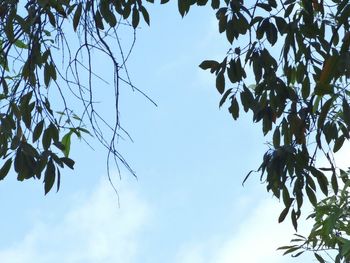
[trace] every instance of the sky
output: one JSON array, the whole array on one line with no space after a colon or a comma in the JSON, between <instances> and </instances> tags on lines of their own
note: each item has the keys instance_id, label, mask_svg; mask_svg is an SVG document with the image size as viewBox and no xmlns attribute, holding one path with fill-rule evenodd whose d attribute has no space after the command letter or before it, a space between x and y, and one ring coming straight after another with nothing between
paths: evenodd
<instances>
[{"instance_id":1,"label":"sky","mask_svg":"<svg viewBox=\"0 0 350 263\"><path fill-rule=\"evenodd\" d=\"M0 183L0 206L2 210L0 229L0 262L17 263L65 262L70 263L107 263L112 262L135 263L202 263L257 262L290 263L298 261L277 251L277 247L288 244L294 232L290 220L278 225L277 220L283 206L266 191L257 174L253 174L243 188L242 181L249 171L258 167L261 162L268 138L263 138L260 124L253 124L251 115L243 113L239 121L233 121L225 106L219 109L220 96L214 87L214 77L197 66L205 59L223 59L229 47L224 37L218 33L214 12L205 8L194 8L186 18L182 19L173 4L150 6L151 26L141 25L137 33L137 41L128 65L133 83L157 103L157 108L141 95L126 87L121 92L120 116L123 127L129 132L133 140L121 140L118 147L137 174L136 179L122 167L120 176L114 166L111 172L112 179L118 191L117 197L108 181L106 171L106 151L90 138L94 150L82 142L75 141L70 154L76 162L74 171L64 170L62 174L61 190L44 195L42 182L31 180L18 183L13 173ZM106 116L110 115L112 104L108 91L110 87L101 82L100 104L99 108ZM104 61L96 60L96 68L109 76L111 69ZM121 35L121 40L127 43L129 35ZM311 257L301 256L302 260L312 261ZM307 228L307 222L300 232Z\"/></svg>"}]
</instances>

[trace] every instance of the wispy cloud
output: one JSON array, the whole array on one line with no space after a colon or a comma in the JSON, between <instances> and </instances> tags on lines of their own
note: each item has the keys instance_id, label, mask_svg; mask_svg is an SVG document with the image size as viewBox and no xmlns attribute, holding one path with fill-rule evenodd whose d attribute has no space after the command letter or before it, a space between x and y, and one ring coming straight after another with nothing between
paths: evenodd
<instances>
[{"instance_id":1,"label":"wispy cloud","mask_svg":"<svg viewBox=\"0 0 350 263\"><path fill-rule=\"evenodd\" d=\"M213 241L208 238L208 240L198 244L189 244L180 251L178 257L177 263L226 263L239 262L260 263L265 262L274 263L288 263L297 262L289 256L282 256L281 251L275 251L280 246L288 244L294 232L290 222L286 222L282 224L277 224L277 219L278 215L281 210L281 206L276 205L276 200L262 200L256 207L252 207L252 213L247 217L239 225L232 225L231 229L228 229L227 235L220 240ZM308 224L304 225L305 229Z\"/></svg>"},{"instance_id":2,"label":"wispy cloud","mask_svg":"<svg viewBox=\"0 0 350 263\"><path fill-rule=\"evenodd\" d=\"M138 248L138 235L150 214L148 205L139 198L136 193L129 190L125 190L121 192L123 203L122 207L118 209L117 199L108 183L102 181L90 196L82 198L78 198L67 213L47 222L41 220L29 231L25 237L16 244L6 248L0 251L0 262L13 263L24 263L33 262L37 263L52 262L52 263L59 262L75 263L82 262L86 263L93 262L121 262L125 263L134 262Z\"/></svg>"}]
</instances>

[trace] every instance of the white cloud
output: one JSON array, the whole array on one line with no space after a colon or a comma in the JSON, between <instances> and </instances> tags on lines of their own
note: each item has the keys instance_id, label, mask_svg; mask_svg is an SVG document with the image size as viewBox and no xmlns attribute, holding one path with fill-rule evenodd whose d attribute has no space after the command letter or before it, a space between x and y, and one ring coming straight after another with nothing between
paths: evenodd
<instances>
[{"instance_id":1,"label":"white cloud","mask_svg":"<svg viewBox=\"0 0 350 263\"><path fill-rule=\"evenodd\" d=\"M244 219L244 221L237 225L233 225L223 240L215 241L209 239L199 244L189 244L180 251L178 257L177 263L228 263L237 262L260 263L264 262L275 263L280 263L295 262L297 261L289 256L282 256L282 252L276 250L278 247L289 244L290 239L293 237L294 231L291 223L287 221L281 224L277 224L277 219L282 207L277 204L275 200L262 200L256 207L252 207L252 213ZM308 223L303 222L303 230L310 226ZM304 230L299 233L304 233Z\"/></svg>"},{"instance_id":2,"label":"white cloud","mask_svg":"<svg viewBox=\"0 0 350 263\"><path fill-rule=\"evenodd\" d=\"M53 263L57 262L78 263L82 262L87 263L91 262L98 263L120 262L127 263L132 262L136 255L138 247L138 235L141 229L149 218L150 213L148 205L140 200L136 193L129 190L125 191L121 191L121 195L123 204L121 208L118 208L117 196L113 193L111 186L106 182L101 182L94 191L94 192L87 197L79 197L71 207L73 207L64 215L56 218L46 223L42 218L23 239L13 246L0 250L0 262L13 263L26 263L31 262L40 263L49 262Z\"/></svg>"}]
</instances>

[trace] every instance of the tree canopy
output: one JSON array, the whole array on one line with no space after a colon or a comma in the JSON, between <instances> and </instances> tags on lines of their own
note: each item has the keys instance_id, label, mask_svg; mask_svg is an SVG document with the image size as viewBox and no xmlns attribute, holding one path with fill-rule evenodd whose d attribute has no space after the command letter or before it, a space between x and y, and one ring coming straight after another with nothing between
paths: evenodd
<instances>
[{"instance_id":1,"label":"tree canopy","mask_svg":"<svg viewBox=\"0 0 350 263\"><path fill-rule=\"evenodd\" d=\"M350 111L348 82L350 66L349 1L325 0L288 0L284 1L268 0L247 1L239 0L178 0L178 12L185 17L194 6L210 5L216 13L219 32L225 34L230 47L221 61L207 59L200 64L201 68L215 75L215 87L222 96L219 106L227 105L230 113L235 120L245 112L252 112L254 122L261 123L263 134L271 137L271 142L260 166L248 174L245 181L255 173L259 174L268 191L283 202L285 207L277 220L281 222L289 215L296 231L304 202L311 202L315 211L309 216L314 222L314 227L308 237L298 235L289 246L280 247L288 254L299 255L305 251L313 251L318 262L326 262L320 252L334 250L329 256L333 262L347 262L350 258L348 195L349 182L347 169L336 165L334 155L350 137ZM72 135L82 138L82 134L92 134L108 149L108 158L113 157L131 169L116 148L116 138L122 133L127 134L120 125L118 114L119 86L123 83L134 88L128 74L126 65L129 51L125 52L119 41L118 32L122 26L136 30L141 20L150 25L150 17L146 8L153 0L144 1L139 0L61 1L45 0L20 3L14 0L3 0L0 5L0 67L1 73L0 156L4 161L0 170L0 179L4 179L13 166L19 180L44 177L45 193L49 192L56 181L58 190L60 183L60 169L66 166L73 168L74 162L69 156ZM115 112L115 125L108 125L95 109L93 97L95 90L93 83L94 73L91 61L92 51L99 52L109 59L114 68ZM75 107L68 103L67 92L73 94L79 101L83 110L77 115ZM69 32L76 32L80 42L73 52L70 47ZM110 43L110 39L117 39L122 60L118 59ZM101 132L100 125L106 125L112 132L108 139ZM321 165L316 161L324 155L329 165ZM87 83L81 81L80 74L87 74ZM53 102L51 94L60 99L61 103ZM64 59L66 67L62 70L60 58ZM160 0L164 4L170 0ZM83 56L87 64L82 63Z\"/></svg>"}]
</instances>

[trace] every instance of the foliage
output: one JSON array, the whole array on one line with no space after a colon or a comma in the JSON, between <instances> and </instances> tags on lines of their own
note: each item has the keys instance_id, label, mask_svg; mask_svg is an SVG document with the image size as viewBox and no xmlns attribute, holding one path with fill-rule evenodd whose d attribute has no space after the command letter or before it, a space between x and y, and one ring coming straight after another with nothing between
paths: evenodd
<instances>
[{"instance_id":1,"label":"foliage","mask_svg":"<svg viewBox=\"0 0 350 263\"><path fill-rule=\"evenodd\" d=\"M315 211L311 216L316 224L302 246L283 247L290 253L299 249L321 251L337 248L338 252L335 262L350 260L350 244L348 226L348 173L337 167L334 155L349 138L350 123L349 86L350 55L349 48L350 40L349 23L350 5L349 1L288 0L284 1L257 1L252 4L242 1L227 0L223 6L219 7L216 1L212 1L212 6L217 9L216 15L218 20L220 33L225 33L231 47L223 61L207 60L200 64L201 69L209 69L216 77L216 88L222 96L220 104L229 103L229 111L235 120L239 117L241 109L252 112L254 122L261 122L263 135L271 134L272 141L258 170L261 180L266 183L267 191L271 191L276 198L283 200L285 207L279 216L279 222L283 222L289 212L295 231L297 228L305 196L314 207ZM322 154L328 162L328 167L318 167L316 160ZM326 262L319 254L315 253L316 259L320 262ZM328 197L318 202L319 192ZM344 189L339 192L339 185L345 185ZM248 75L253 75L256 79L247 78ZM247 176L244 181L251 175L252 171Z\"/></svg>"},{"instance_id":2,"label":"foliage","mask_svg":"<svg viewBox=\"0 0 350 263\"><path fill-rule=\"evenodd\" d=\"M324 199L315 206L315 211L308 216L315 221L312 229L310 235L306 237L296 234L296 238L292 239L292 245L285 246L278 248L285 250L284 254L288 254L292 253L295 257L300 255L306 251L312 251L319 262L326 262L319 253L324 252L329 259L337 263L342 262L348 262L350 258L350 241L348 238L350 234L349 223L350 216L349 205L350 198L349 193L349 187L350 183L348 182L342 190L336 195L331 196Z\"/></svg>"},{"instance_id":3,"label":"foliage","mask_svg":"<svg viewBox=\"0 0 350 263\"><path fill-rule=\"evenodd\" d=\"M283 202L285 207L278 218L280 223L289 215L296 231L305 197L314 206L315 212L310 216L316 224L307 238L300 236L293 241L302 244L282 247L287 254L298 251L295 256L306 250L313 250L318 262L325 262L318 252L336 248L335 263L350 259L350 244L348 228L348 173L336 165L334 155L350 137L350 111L348 83L350 63L349 1L329 0L259 0L255 1L231 0L178 0L178 9L182 16L188 14L192 6L210 5L216 12L220 33L224 33L231 47L222 61L206 60L200 64L201 69L208 70L216 76L215 87L221 95L220 106L228 104L228 109L234 120L240 117L242 111L252 113L254 122L261 122L263 135L270 135L271 142L259 168L249 173L244 181L254 172L260 173L260 179L266 183L267 190ZM137 28L141 18L150 25L149 15L142 0L58 1L48 0L29 1L22 7L17 0L3 0L0 5L0 68L1 72L0 157L5 161L0 170L0 179L4 179L13 165L19 179L40 178L44 171L45 193L49 191L56 181L59 188L61 166L73 168L74 162L69 156L72 134L82 138L82 133L90 133L86 128L86 122L93 134L107 149L109 153L128 167L126 162L115 148L115 140L123 130L119 122L118 111L119 89L120 81L133 87L125 67L127 59L119 42L118 29L122 26ZM94 108L93 93L91 55L92 50L105 55L114 66L115 82L115 126L106 126L112 130L112 138L106 139L101 132L100 125L106 123ZM75 114L70 104L66 100L68 90L81 101L83 109L83 114ZM71 52L66 34L72 29L81 39L75 52ZM52 93L61 97L63 110L52 109L52 100L48 95ZM118 40L122 61L118 61L109 42L110 38ZM65 70L58 70L57 52L69 61ZM89 80L87 86L82 83L79 74L85 69ZM320 167L316 161L322 154L328 162L327 167ZM86 56L88 67L83 69L82 58ZM327 196L320 200L320 193ZM170 0L160 0L164 4ZM66 48L68 55L62 53Z\"/></svg>"},{"instance_id":4,"label":"foliage","mask_svg":"<svg viewBox=\"0 0 350 263\"><path fill-rule=\"evenodd\" d=\"M0 157L4 162L0 170L0 179L4 179L13 165L19 181L34 178L40 179L44 173L45 193L49 192L56 180L58 191L60 184L60 168L67 166L73 170L74 161L69 157L72 135L81 138L83 133L87 133L92 130L96 138L108 149L109 155L115 157L130 169L125 161L115 148L115 140L121 130L118 114L119 81L132 85L127 74L126 59L116 30L122 26L136 29L142 17L149 25L149 14L140 0L122 1L73 1L65 0L55 1L49 0L27 1L5 0L0 2L0 71L1 77L0 110ZM93 91L92 51L99 52L110 60L114 68L116 103L116 119L114 127L107 124L94 108ZM114 37L118 40L120 50L123 59L118 62L108 41ZM76 115L71 97L76 97L81 104L82 113ZM110 140L103 135L100 128L101 123L106 125L112 132ZM78 35L79 45L72 51L72 40L68 39L74 33ZM85 84L80 76L83 71L87 73L88 84ZM60 56L66 61L66 68L61 69ZM85 129L85 121L89 124L90 130ZM56 98L61 98L61 104L58 103ZM131 16L131 23L125 22ZM126 74L124 78L121 74L123 70Z\"/></svg>"}]
</instances>

